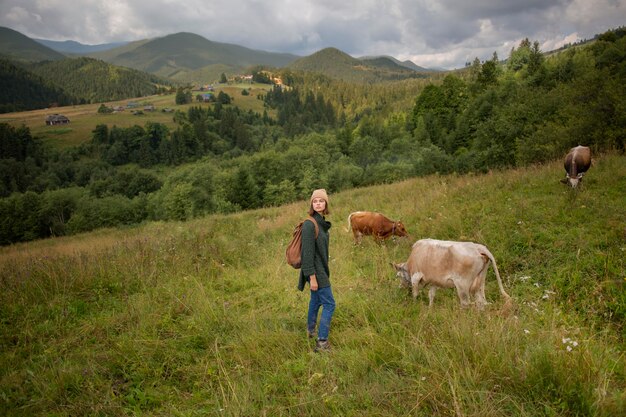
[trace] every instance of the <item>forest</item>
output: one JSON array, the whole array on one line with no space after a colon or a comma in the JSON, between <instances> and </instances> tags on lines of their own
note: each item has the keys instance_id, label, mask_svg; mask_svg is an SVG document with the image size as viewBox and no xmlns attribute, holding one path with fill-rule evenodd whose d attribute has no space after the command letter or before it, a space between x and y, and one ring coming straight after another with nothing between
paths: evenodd
<instances>
[{"instance_id":1,"label":"forest","mask_svg":"<svg viewBox=\"0 0 626 417\"><path fill-rule=\"evenodd\" d=\"M32 63L16 62L0 58L0 113L4 113L69 105L101 102L128 98L129 96L140 97L165 92L175 88L174 83L166 79L132 69L110 65L103 61L90 58L82 57Z\"/></svg>"},{"instance_id":2,"label":"forest","mask_svg":"<svg viewBox=\"0 0 626 417\"><path fill-rule=\"evenodd\" d=\"M601 34L594 42L545 55L536 41L523 40L503 62L495 55L484 63L477 59L465 69L429 78L362 84L335 81L323 76L284 70L281 75L289 89L275 88L259 98L267 109L262 115L217 101L211 108L192 106L187 111L174 113L175 130L158 123L124 127L95 125L91 137L78 147L60 150L45 145L26 128L0 124L0 241L1 245L87 231L103 227L116 227L154 220L185 220L213 213L223 213L284 204L306 196L312 188L324 187L332 192L374 184L388 183L430 174L464 174L543 163L562 157L571 146L588 145L596 152L625 151L626 124L626 30L618 29Z\"/></svg>"}]
</instances>

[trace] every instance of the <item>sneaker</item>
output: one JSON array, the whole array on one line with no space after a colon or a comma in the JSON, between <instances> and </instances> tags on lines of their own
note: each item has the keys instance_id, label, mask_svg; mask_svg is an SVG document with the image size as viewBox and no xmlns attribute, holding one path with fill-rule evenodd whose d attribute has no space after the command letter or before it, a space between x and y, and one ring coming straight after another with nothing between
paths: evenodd
<instances>
[{"instance_id":1,"label":"sneaker","mask_svg":"<svg viewBox=\"0 0 626 417\"><path fill-rule=\"evenodd\" d=\"M316 346L314 350L316 352L326 352L330 351L330 342L327 340L320 340L318 339L316 343Z\"/></svg>"}]
</instances>

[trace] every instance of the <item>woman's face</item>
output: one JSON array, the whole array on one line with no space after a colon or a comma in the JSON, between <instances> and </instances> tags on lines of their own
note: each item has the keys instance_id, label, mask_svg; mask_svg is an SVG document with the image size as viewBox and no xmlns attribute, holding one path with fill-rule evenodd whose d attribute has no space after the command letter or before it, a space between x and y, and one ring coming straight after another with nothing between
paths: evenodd
<instances>
[{"instance_id":1,"label":"woman's face","mask_svg":"<svg viewBox=\"0 0 626 417\"><path fill-rule=\"evenodd\" d=\"M323 213L326 207L326 201L322 198L315 198L312 200L312 204L313 210L319 213Z\"/></svg>"}]
</instances>

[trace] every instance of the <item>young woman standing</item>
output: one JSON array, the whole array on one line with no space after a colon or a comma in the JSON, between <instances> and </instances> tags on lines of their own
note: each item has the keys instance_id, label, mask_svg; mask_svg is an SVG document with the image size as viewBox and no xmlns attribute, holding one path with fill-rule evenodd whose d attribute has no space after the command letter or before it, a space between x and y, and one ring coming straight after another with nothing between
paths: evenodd
<instances>
[{"instance_id":1,"label":"young woman standing","mask_svg":"<svg viewBox=\"0 0 626 417\"><path fill-rule=\"evenodd\" d=\"M309 220L304 222L302 229L302 263L299 280L298 289L303 290L307 281L310 286L310 298L307 322L307 333L310 338L315 337L315 332L319 310L322 309L317 336L315 351L327 351L331 348L328 340L331 321L335 308L335 302L331 288L329 265L329 230L332 224L324 218L329 214L328 201L328 195L324 189L317 189L312 194L310 200L309 214L316 222L318 226L318 237L315 236L315 225Z\"/></svg>"}]
</instances>

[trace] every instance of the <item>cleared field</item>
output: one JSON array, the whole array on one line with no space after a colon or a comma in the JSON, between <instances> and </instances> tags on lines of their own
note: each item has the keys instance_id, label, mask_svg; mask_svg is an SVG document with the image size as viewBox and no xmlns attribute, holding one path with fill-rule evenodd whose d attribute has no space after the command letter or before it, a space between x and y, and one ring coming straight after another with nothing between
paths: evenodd
<instances>
[{"instance_id":1,"label":"cleared field","mask_svg":"<svg viewBox=\"0 0 626 417\"><path fill-rule=\"evenodd\" d=\"M103 103L108 106L126 106L128 102L138 103L138 110L142 110L144 105L154 105L157 110L138 115L132 114L129 109L119 113L101 114L96 112L102 103L59 107L12 113L0 114L0 123L8 123L16 127L23 125L27 126L33 135L41 138L55 147L62 147L76 146L90 140L95 126L99 124L106 124L110 126L127 127L138 125L143 126L150 121L164 124L170 128L176 128L173 118L173 113L166 113L161 110L167 108L184 111L191 106L211 106L211 103L200 103L195 100L196 95L201 92L193 91L193 103L182 105L175 105L175 94L158 95L108 102ZM221 90L233 98L232 103L244 110L250 110L260 113L264 110L263 101L257 98L258 94L263 94L272 87L263 84L219 85L215 90L216 96ZM62 114L69 118L71 122L67 125L47 126L45 122L46 117L52 114ZM241 95L244 88L250 92L248 96Z\"/></svg>"}]
</instances>

